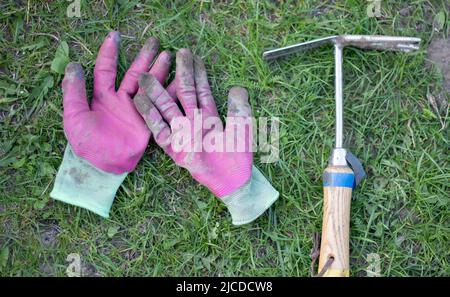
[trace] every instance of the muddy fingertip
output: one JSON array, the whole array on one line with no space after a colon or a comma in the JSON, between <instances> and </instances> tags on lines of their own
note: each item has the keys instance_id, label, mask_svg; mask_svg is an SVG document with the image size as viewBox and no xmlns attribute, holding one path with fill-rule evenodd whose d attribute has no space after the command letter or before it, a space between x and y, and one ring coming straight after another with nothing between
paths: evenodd
<instances>
[{"instance_id":1,"label":"muddy fingertip","mask_svg":"<svg viewBox=\"0 0 450 297\"><path fill-rule=\"evenodd\" d=\"M176 54L176 59L178 65L180 63L185 64L187 63L192 64L193 62L193 57L191 52L190 49L186 48L181 48L183 49L178 50Z\"/></svg>"},{"instance_id":2,"label":"muddy fingertip","mask_svg":"<svg viewBox=\"0 0 450 297\"><path fill-rule=\"evenodd\" d=\"M203 61L200 56L196 55L194 55L193 59L194 63L194 67L200 70L202 70L206 69L205 65Z\"/></svg>"},{"instance_id":3,"label":"muddy fingertip","mask_svg":"<svg viewBox=\"0 0 450 297\"><path fill-rule=\"evenodd\" d=\"M172 60L173 56L171 52L169 50L166 50L162 51L160 55L164 62L168 64L170 64Z\"/></svg>"},{"instance_id":4,"label":"muddy fingertip","mask_svg":"<svg viewBox=\"0 0 450 297\"><path fill-rule=\"evenodd\" d=\"M178 50L177 55L192 55L192 54L189 48L182 48Z\"/></svg>"},{"instance_id":5,"label":"muddy fingertip","mask_svg":"<svg viewBox=\"0 0 450 297\"><path fill-rule=\"evenodd\" d=\"M233 87L229 90L229 96L228 94L229 100L248 101L248 92L245 88L237 86Z\"/></svg>"},{"instance_id":6,"label":"muddy fingertip","mask_svg":"<svg viewBox=\"0 0 450 297\"><path fill-rule=\"evenodd\" d=\"M119 31L111 31L110 33L109 31L107 38L111 39L116 42L120 42L121 39L121 35Z\"/></svg>"},{"instance_id":7,"label":"muddy fingertip","mask_svg":"<svg viewBox=\"0 0 450 297\"><path fill-rule=\"evenodd\" d=\"M65 80L72 80L76 78L79 79L83 79L83 70L81 64L75 62L71 62L66 66L65 73Z\"/></svg>"},{"instance_id":8,"label":"muddy fingertip","mask_svg":"<svg viewBox=\"0 0 450 297\"><path fill-rule=\"evenodd\" d=\"M154 52L158 51L159 47L160 47L160 43L158 39L154 37L149 37L142 48L144 52Z\"/></svg>"},{"instance_id":9,"label":"muddy fingertip","mask_svg":"<svg viewBox=\"0 0 450 297\"><path fill-rule=\"evenodd\" d=\"M82 71L81 65L79 63L75 62L71 62L69 63L68 63L66 67L65 72L77 72Z\"/></svg>"}]
</instances>

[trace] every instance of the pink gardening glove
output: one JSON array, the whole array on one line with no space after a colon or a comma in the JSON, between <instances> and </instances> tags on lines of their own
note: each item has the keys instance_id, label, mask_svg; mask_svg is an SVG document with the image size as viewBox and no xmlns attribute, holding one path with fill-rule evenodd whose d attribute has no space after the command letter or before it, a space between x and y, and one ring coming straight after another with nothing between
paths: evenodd
<instances>
[{"instance_id":1,"label":"pink gardening glove","mask_svg":"<svg viewBox=\"0 0 450 297\"><path fill-rule=\"evenodd\" d=\"M70 63L66 68L65 76L62 83L64 112L64 130L69 143L65 153L64 158L56 178L55 185L51 195L55 199L86 208L107 218L116 191L128 172L133 171L146 149L150 136L150 132L142 118L136 110L133 103L132 98L138 91L138 76L143 73L150 73L162 84L166 80L170 66L170 53L162 52L156 60L153 66L149 69L158 52L159 44L157 39L149 38L125 75L117 91L115 86L120 37L120 32L110 32L100 48L95 65L94 73L93 97L90 105L87 99L83 69L79 63Z\"/></svg>"},{"instance_id":2,"label":"pink gardening glove","mask_svg":"<svg viewBox=\"0 0 450 297\"><path fill-rule=\"evenodd\" d=\"M132 102L132 98L138 90L138 75L147 72L158 51L159 43L154 37L149 39L125 75L118 90L115 90L116 72L119 49L120 32L110 32L99 50L94 70L93 100L90 107L87 99L83 71L80 65L76 63L69 64L66 69L66 74L62 84L64 96L64 130L74 153L90 162L95 166L107 172L119 174L133 171L141 157L149 141L150 133L144 122L136 110ZM162 84L166 80L170 66L170 53L162 52L149 72Z\"/></svg>"},{"instance_id":3,"label":"pink gardening glove","mask_svg":"<svg viewBox=\"0 0 450 297\"><path fill-rule=\"evenodd\" d=\"M235 87L230 90L228 97L228 113L227 124L224 128L211 93L204 64L199 57L194 57L189 49L182 49L177 53L175 81L165 90L156 77L146 74L140 76L139 84L146 94L139 94L133 99L137 109L144 119L152 132L157 143L178 165L187 169L191 174L193 178L206 187L226 204L231 213L234 224L238 225L247 223L252 221L260 215L278 198L278 194L259 171L253 165L251 115L251 108L248 102L248 94L245 88ZM188 123L188 129L183 129L176 123ZM195 130L195 124L200 121L203 129ZM238 129L236 125L232 125L231 120L240 123L242 129ZM179 98L183 111L180 109L175 98ZM202 140L196 142L200 134ZM223 145L215 146L210 143Z\"/></svg>"}]
</instances>

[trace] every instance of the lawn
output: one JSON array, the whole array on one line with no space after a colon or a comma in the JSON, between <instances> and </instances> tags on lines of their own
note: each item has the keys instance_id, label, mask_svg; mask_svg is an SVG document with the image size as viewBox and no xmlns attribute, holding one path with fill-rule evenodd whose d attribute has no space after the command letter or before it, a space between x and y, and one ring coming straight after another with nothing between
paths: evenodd
<instances>
[{"instance_id":1,"label":"lawn","mask_svg":"<svg viewBox=\"0 0 450 297\"><path fill-rule=\"evenodd\" d=\"M380 17L368 17L367 0L315 1L81 1L81 17L67 17L68 1L7 1L0 5L0 276L65 276L69 255L76 252L80 257L83 276L121 276L309 276L314 233L321 230L323 196L321 178L334 142L334 64L332 47L326 47L269 63L261 59L263 50L336 34L377 34L421 37L423 41L421 50L409 54L345 49L345 145L363 161L368 176L354 192L351 209L351 276L365 276L371 254L378 254L382 276L450 276L450 251L448 89L450 78L432 62L426 48L438 39L444 45L450 31L450 3L446 1L381 1ZM224 205L180 168L152 141L135 171L130 173L118 191L109 219L104 219L88 211L52 200L49 196L66 144L62 123L62 76L52 64L67 42L70 60L83 64L90 92L96 54L103 39L110 30L120 30L122 37L118 82L147 37L157 36L163 49L174 51L187 46L204 59L220 114L226 115L226 95L231 86L240 85L249 89L251 105L256 116L274 116L280 119L280 158L276 163L261 164L260 154L255 154L255 162L280 193L280 198L263 216L249 225L234 227ZM440 45L433 53L438 56L444 50Z\"/></svg>"}]
</instances>

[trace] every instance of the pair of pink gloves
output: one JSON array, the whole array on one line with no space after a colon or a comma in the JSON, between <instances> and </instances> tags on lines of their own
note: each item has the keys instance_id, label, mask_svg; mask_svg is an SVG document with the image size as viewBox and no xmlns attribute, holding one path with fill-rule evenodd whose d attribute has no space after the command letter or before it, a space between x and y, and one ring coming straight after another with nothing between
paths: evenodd
<instances>
[{"instance_id":1,"label":"pair of pink gloves","mask_svg":"<svg viewBox=\"0 0 450 297\"><path fill-rule=\"evenodd\" d=\"M87 100L83 70L78 63L70 63L67 67L63 82L64 128L68 144L50 197L88 209L107 218L116 192L128 173L134 170L145 151L152 133L157 144L180 166L186 168L197 181L206 187L226 204L236 225L248 223L260 216L278 197L278 193L256 167L252 166L253 154L250 148L252 135L247 126L244 133L225 133L239 128L234 125L228 125L224 128L211 93L204 64L186 48L177 51L175 79L167 88L163 87L170 69L171 57L170 52L164 51L158 55L159 42L154 38L149 38L127 72L117 91L115 86L120 37L119 32L110 32L101 47L95 64L93 96L91 104ZM228 103L228 117L235 119L251 119L251 113L247 92L244 88L237 87L230 89ZM199 134L203 138L228 143L243 139L246 145L244 150L208 151L204 149L194 149L191 140ZM193 124L200 112L202 124L210 121L215 124L195 130L173 128L175 122ZM180 149L174 149L175 140L185 139Z\"/></svg>"}]
</instances>

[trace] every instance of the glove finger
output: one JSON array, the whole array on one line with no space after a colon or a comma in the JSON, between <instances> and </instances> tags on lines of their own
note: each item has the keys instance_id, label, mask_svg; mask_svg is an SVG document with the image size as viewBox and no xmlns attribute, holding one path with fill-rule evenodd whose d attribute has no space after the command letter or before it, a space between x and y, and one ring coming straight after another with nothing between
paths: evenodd
<instances>
[{"instance_id":1,"label":"glove finger","mask_svg":"<svg viewBox=\"0 0 450 297\"><path fill-rule=\"evenodd\" d=\"M115 83L117 68L118 53L119 49L120 37L120 32L114 31L109 33L105 40L101 46L97 57L94 69L94 96L97 98L102 98L107 96L100 96L100 92L111 91L115 91Z\"/></svg>"},{"instance_id":2,"label":"glove finger","mask_svg":"<svg viewBox=\"0 0 450 297\"><path fill-rule=\"evenodd\" d=\"M69 63L65 70L65 75L62 83L63 97L64 119L67 120L80 113L90 111L89 105L87 99L86 92L84 75L83 74L83 70L80 64L76 63Z\"/></svg>"},{"instance_id":3,"label":"glove finger","mask_svg":"<svg viewBox=\"0 0 450 297\"><path fill-rule=\"evenodd\" d=\"M164 88L155 77L150 74L142 74L139 79L139 86L143 89L145 93L161 114L164 120L169 123L176 117L184 117L176 102L167 92Z\"/></svg>"},{"instance_id":4,"label":"glove finger","mask_svg":"<svg viewBox=\"0 0 450 297\"><path fill-rule=\"evenodd\" d=\"M177 99L176 90L176 80L174 79L168 86L166 89L166 90L171 97L175 99Z\"/></svg>"},{"instance_id":5,"label":"glove finger","mask_svg":"<svg viewBox=\"0 0 450 297\"><path fill-rule=\"evenodd\" d=\"M164 84L168 76L169 70L170 70L171 62L172 57L169 51L163 51L158 57L153 65L150 70L149 73L155 77L161 85L165 85Z\"/></svg>"},{"instance_id":6,"label":"glove finger","mask_svg":"<svg viewBox=\"0 0 450 297\"><path fill-rule=\"evenodd\" d=\"M177 86L176 90L177 94L177 97L181 104L187 117L192 118L194 114L194 110L197 109L197 100L195 88L194 74L193 55L189 49L180 49L176 55L176 70L175 79L177 82Z\"/></svg>"},{"instance_id":7,"label":"glove finger","mask_svg":"<svg viewBox=\"0 0 450 297\"><path fill-rule=\"evenodd\" d=\"M233 147L235 152L252 152L253 132L253 122L251 117L252 111L248 101L248 93L246 89L241 87L234 87L230 89L228 96L228 107L226 127L226 136L227 148Z\"/></svg>"},{"instance_id":8,"label":"glove finger","mask_svg":"<svg viewBox=\"0 0 450 297\"><path fill-rule=\"evenodd\" d=\"M198 102L199 107L202 109L203 113L207 116L214 116L219 117L216 105L213 97L211 93L210 85L209 85L205 66L202 60L198 56L194 56L194 72L195 86Z\"/></svg>"},{"instance_id":9,"label":"glove finger","mask_svg":"<svg viewBox=\"0 0 450 297\"><path fill-rule=\"evenodd\" d=\"M137 94L134 98L134 105L145 121L150 130L153 134L156 142L161 148L166 149L170 144L171 134L171 130L168 124L164 120L157 108L153 104L150 99L146 94Z\"/></svg>"},{"instance_id":10,"label":"glove finger","mask_svg":"<svg viewBox=\"0 0 450 297\"><path fill-rule=\"evenodd\" d=\"M248 101L248 93L246 89L241 87L234 87L230 89L228 96L228 108L227 117L249 117L252 115L252 111Z\"/></svg>"},{"instance_id":11,"label":"glove finger","mask_svg":"<svg viewBox=\"0 0 450 297\"><path fill-rule=\"evenodd\" d=\"M138 88L138 78L141 73L147 72L158 51L159 47L159 42L156 38L152 37L146 41L140 52L126 73L123 79L119 88L119 92L122 91L127 93L128 95L133 96L137 92Z\"/></svg>"}]
</instances>

